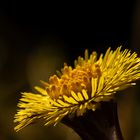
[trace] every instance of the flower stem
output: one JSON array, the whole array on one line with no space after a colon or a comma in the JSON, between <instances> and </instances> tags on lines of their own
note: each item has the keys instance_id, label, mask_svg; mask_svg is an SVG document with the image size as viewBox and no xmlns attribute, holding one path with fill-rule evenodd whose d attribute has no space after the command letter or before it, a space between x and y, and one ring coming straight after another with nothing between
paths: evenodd
<instances>
[{"instance_id":1,"label":"flower stem","mask_svg":"<svg viewBox=\"0 0 140 140\"><path fill-rule=\"evenodd\" d=\"M97 111L92 111L90 110L85 113L86 114L80 117L75 117L72 119L71 119L67 117L62 120L63 123L70 127L76 132L77 132L82 139L83 140L123 140L123 139L119 124L117 110L117 106L116 102L112 101L108 102L102 102L101 104L101 108L96 110Z\"/></svg>"}]
</instances>

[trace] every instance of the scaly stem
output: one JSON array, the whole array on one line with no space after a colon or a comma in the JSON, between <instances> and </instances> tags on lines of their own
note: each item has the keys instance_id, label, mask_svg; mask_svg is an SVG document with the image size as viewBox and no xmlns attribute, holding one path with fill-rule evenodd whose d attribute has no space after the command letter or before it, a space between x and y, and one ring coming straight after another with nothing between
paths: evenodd
<instances>
[{"instance_id":1,"label":"scaly stem","mask_svg":"<svg viewBox=\"0 0 140 140\"><path fill-rule=\"evenodd\" d=\"M117 110L117 106L116 102L112 101L108 102L102 102L101 104L101 108L96 110L97 111L92 111L90 110L85 113L85 115L71 119L67 117L62 120L63 123L70 127L76 132L77 132L82 139L83 140L123 140L119 124Z\"/></svg>"}]
</instances>

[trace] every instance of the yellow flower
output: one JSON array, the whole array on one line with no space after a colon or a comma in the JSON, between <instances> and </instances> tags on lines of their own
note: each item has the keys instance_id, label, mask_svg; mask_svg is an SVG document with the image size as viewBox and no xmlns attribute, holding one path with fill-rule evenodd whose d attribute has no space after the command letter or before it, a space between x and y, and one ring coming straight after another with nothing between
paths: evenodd
<instances>
[{"instance_id":1,"label":"yellow flower","mask_svg":"<svg viewBox=\"0 0 140 140\"><path fill-rule=\"evenodd\" d=\"M97 55L94 51L89 57L87 49L85 52L85 58L79 57L75 62L75 67L73 68L65 63L63 69L59 72L58 76L56 75L51 76L48 83L42 82L44 86L42 87L34 87L38 92L37 94L29 93L22 93L22 97L18 105L19 109L15 117L14 123L15 122L19 124L15 128L16 132L17 131L30 124L36 120L43 118L45 121L45 125L55 125L59 122L66 116L68 117L79 116L83 115L87 110L91 109L94 111L96 110L101 101L108 101L112 99L117 91L121 90L135 84L134 81L140 78L140 59L135 52L131 53L128 49L121 51L121 47L119 47L113 52L110 48L106 51L105 55L101 54L98 60Z\"/></svg>"}]
</instances>

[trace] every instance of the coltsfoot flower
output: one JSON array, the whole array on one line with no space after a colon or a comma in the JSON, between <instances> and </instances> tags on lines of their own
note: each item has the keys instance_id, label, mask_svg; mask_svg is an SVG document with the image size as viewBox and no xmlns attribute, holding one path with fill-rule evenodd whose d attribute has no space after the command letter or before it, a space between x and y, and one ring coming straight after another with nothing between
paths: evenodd
<instances>
[{"instance_id":1,"label":"coltsfoot flower","mask_svg":"<svg viewBox=\"0 0 140 140\"><path fill-rule=\"evenodd\" d=\"M135 52L131 53L128 49L121 51L121 47L119 47L113 52L110 47L106 52L104 57L102 53L97 60L97 53L93 52L89 57L86 49L84 58L80 57L75 62L75 67L73 68L64 63L64 67L58 75L51 76L48 83L44 82L42 87L35 87L38 93L34 94L35 93L22 93L22 97L18 105L19 109L15 117L14 123L18 123L14 130L18 131L36 120L44 118L45 122L45 125L55 125L61 121L65 116L70 117L78 116L82 116L87 110L91 110L95 111L98 107L102 101L109 101L114 98L116 92L136 84L133 82L140 78L140 59Z\"/></svg>"}]
</instances>

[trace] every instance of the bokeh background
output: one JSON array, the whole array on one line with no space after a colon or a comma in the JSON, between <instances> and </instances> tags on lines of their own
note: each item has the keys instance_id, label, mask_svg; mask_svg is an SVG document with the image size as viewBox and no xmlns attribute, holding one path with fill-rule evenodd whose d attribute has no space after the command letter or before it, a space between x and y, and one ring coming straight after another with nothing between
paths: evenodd
<instances>
[{"instance_id":1,"label":"bokeh background","mask_svg":"<svg viewBox=\"0 0 140 140\"><path fill-rule=\"evenodd\" d=\"M140 0L125 0L103 1L81 2L78 3L74 2L53 2L33 1L35 2L25 1L6 1L0 2L0 140L53 140L57 139L64 140L80 140L79 136L75 134L73 130L62 124L60 124L55 127L44 127L42 123L38 123L27 127L21 131L17 133L13 130L14 126L13 119L17 109L16 104L17 106L18 101L21 96L20 92L28 91L34 91L33 87L36 85L40 85L39 80L47 81L50 75L54 74L55 72L63 67L63 63L66 62L70 65L73 65L73 61L80 55L83 56L85 49L89 49L89 52L96 51L100 53L104 53L108 47L112 47L113 50L122 44L123 49L128 48L140 54ZM123 134L125 140L140 140L140 93L139 95L140 87L140 82L137 82L137 86L121 92L118 98L118 108L120 124Z\"/></svg>"}]
</instances>

